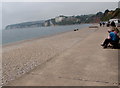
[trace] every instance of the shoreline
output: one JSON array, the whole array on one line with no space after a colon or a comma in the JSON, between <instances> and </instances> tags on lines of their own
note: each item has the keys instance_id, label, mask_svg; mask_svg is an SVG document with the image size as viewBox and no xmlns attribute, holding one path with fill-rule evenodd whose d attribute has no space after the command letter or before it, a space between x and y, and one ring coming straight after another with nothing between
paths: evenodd
<instances>
[{"instance_id":1,"label":"shoreline","mask_svg":"<svg viewBox=\"0 0 120 88\"><path fill-rule=\"evenodd\" d=\"M2 45L3 48L8 46L15 45L21 43L19 44L27 42L31 41L29 42L33 41L45 38L52 37L58 35L60 35L66 33L73 32L74 30L75 29L64 32L56 33L57 34L46 35L41 37L37 37L25 40L22 40L14 42L3 44ZM89 27L85 27L78 30L83 30Z\"/></svg>"},{"instance_id":2,"label":"shoreline","mask_svg":"<svg viewBox=\"0 0 120 88\"><path fill-rule=\"evenodd\" d=\"M63 33L69 32L73 30L75 29L73 29L71 30L67 30L62 32L54 33L56 34L51 34L40 36L38 36L31 38L20 40L9 42L7 42L0 45L4 46L16 43L16 45L18 41L18 43L21 42L19 43L24 42L27 40L29 41L32 40L39 39L40 38L44 38L56 35ZM79 28L81 29L89 27L91 25L95 25L93 24L88 24L89 26ZM87 25L86 23L85 25ZM32 27L32 29L33 29L33 28Z\"/></svg>"},{"instance_id":3,"label":"shoreline","mask_svg":"<svg viewBox=\"0 0 120 88\"><path fill-rule=\"evenodd\" d=\"M72 47L79 42L81 42L86 38L97 30L99 29L94 28L90 28L86 27L88 28L83 28L77 31L71 31L50 36L50 37L39 38L30 40L26 40L21 42L19 42L5 46L1 47L3 48L2 57L3 76L3 84L5 84L20 77L33 69L37 66L39 66L47 61L52 60L50 59L54 58L66 50Z\"/></svg>"},{"instance_id":4,"label":"shoreline","mask_svg":"<svg viewBox=\"0 0 120 88\"><path fill-rule=\"evenodd\" d=\"M95 30L94 31L82 40L78 41L71 46L55 56L50 59L47 60L47 61L30 71L26 74L7 84L7 86L116 86L119 84L118 79L118 55L118 49L109 49L111 48L104 49L100 46L101 40L102 42L107 35L107 27L99 27L99 30L90 29L93 30Z\"/></svg>"}]
</instances>

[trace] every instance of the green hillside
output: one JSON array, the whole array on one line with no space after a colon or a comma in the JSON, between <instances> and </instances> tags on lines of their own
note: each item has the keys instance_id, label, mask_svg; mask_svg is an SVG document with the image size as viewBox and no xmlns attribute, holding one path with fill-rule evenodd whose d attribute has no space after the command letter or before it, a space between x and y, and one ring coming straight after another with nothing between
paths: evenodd
<instances>
[{"instance_id":1,"label":"green hillside","mask_svg":"<svg viewBox=\"0 0 120 88\"><path fill-rule=\"evenodd\" d=\"M109 19L118 18L120 19L120 8L117 8L117 9L109 11L110 10L106 10L103 15L101 19L103 21L108 21Z\"/></svg>"},{"instance_id":2,"label":"green hillside","mask_svg":"<svg viewBox=\"0 0 120 88\"><path fill-rule=\"evenodd\" d=\"M9 29L22 28L41 27L50 26L55 25L53 26L58 25L71 25L75 24L88 23L99 23L101 21L108 21L109 19L118 18L120 19L120 8L117 8L114 10L109 11L108 9L104 11L106 12L102 13L104 12L99 12L95 14L82 15L72 16L67 16L61 15L57 17L42 21L38 21L26 22L16 24L12 24L5 27L7 28L4 29ZM60 20L61 19L63 20Z\"/></svg>"}]
</instances>

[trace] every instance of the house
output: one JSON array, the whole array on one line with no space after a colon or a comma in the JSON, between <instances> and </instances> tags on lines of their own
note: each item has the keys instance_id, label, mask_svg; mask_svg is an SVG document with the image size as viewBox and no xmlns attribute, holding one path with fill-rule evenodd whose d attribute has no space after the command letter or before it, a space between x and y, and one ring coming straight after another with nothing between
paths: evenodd
<instances>
[{"instance_id":1,"label":"house","mask_svg":"<svg viewBox=\"0 0 120 88\"><path fill-rule=\"evenodd\" d=\"M55 18L55 22L58 23L56 22L60 22L66 18L66 17L61 15L61 16Z\"/></svg>"}]
</instances>

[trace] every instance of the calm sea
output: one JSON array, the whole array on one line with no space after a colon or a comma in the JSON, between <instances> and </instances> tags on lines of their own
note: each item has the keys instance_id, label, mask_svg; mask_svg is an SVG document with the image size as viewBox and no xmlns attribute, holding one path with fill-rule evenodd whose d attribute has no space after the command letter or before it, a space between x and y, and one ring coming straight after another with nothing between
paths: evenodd
<instances>
[{"instance_id":1,"label":"calm sea","mask_svg":"<svg viewBox=\"0 0 120 88\"><path fill-rule=\"evenodd\" d=\"M15 42L23 40L26 40L34 38L38 38L47 36L52 35L59 33L70 31L75 29L76 28L80 29L91 25L89 24L81 24L79 25L74 25L60 26L56 26L44 27L32 28L28 28L16 29L2 30L2 43L3 45L6 44Z\"/></svg>"}]
</instances>

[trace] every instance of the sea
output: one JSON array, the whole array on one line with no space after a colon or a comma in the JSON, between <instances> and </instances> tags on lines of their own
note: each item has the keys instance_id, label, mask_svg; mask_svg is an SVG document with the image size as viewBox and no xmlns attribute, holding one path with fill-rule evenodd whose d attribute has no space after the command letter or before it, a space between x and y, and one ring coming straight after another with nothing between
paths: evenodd
<instances>
[{"instance_id":1,"label":"sea","mask_svg":"<svg viewBox=\"0 0 120 88\"><path fill-rule=\"evenodd\" d=\"M20 41L27 40L31 39L38 38L46 37L51 35L55 35L59 33L62 33L70 31L74 31L74 29L81 29L89 26L92 24L81 24L77 25L72 25L58 26L41 27L31 28L25 28L11 29L6 30L4 29L5 30L0 30L0 34L2 34L2 38L0 38L1 40L0 44L4 45L17 42Z\"/></svg>"}]
</instances>

